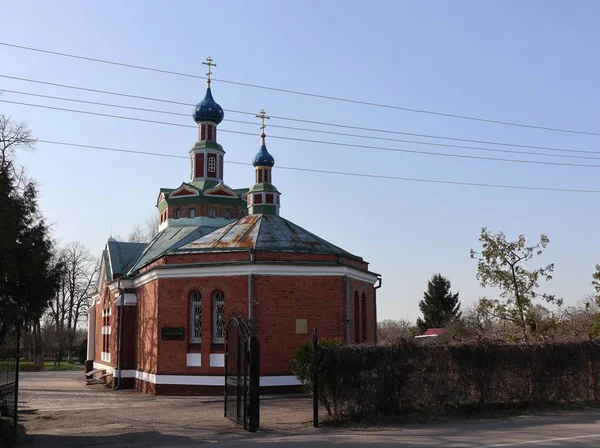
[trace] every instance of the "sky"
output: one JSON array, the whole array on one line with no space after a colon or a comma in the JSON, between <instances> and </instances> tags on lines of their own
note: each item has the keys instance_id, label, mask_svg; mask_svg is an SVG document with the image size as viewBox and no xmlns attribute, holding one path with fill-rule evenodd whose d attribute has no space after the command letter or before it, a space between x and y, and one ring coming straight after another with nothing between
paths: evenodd
<instances>
[{"instance_id":1,"label":"sky","mask_svg":"<svg viewBox=\"0 0 600 448\"><path fill-rule=\"evenodd\" d=\"M456 141L371 132L365 128L527 145L600 152L598 136L533 129L324 99L225 83L219 79L382 104L547 127L599 132L600 29L597 25L599 2L517 1L288 1L52 2L24 0L2 4L1 42L201 76L207 71L201 63L208 55L214 59L212 94L226 112L218 133L228 161L249 162L260 147L258 119L231 111L257 112L262 108L274 116L357 126L352 130L273 119L266 123L357 134L353 137L267 127L267 145L276 162L272 181L282 193L281 216L367 260L370 270L382 275L384 285L378 292L378 319L417 319L418 305L429 278L438 272L450 279L464 306L497 292L480 288L476 276L476 262L469 257L469 249L480 249L479 230L503 231L512 240L523 234L534 244L543 232L551 239L547 251L530 266L555 263L554 278L540 289L573 304L592 292L591 275L600 258L598 194L502 189L337 175L276 169L283 166L434 180L590 190L600 190L599 168L519 163L427 155L422 151L498 158L600 165L598 161L430 146L416 143L377 140L373 137L465 145ZM80 241L98 256L110 235L126 237L131 229L154 214L159 187L175 188L189 179L189 161L38 143L33 152L19 154L19 160L39 186L39 204L59 242ZM139 107L139 111L76 103L4 92L0 99L175 123L185 126L172 126L75 113L0 102L0 112L26 123L38 139L187 156L197 137L189 106L79 91L0 77L0 89ZM0 45L0 75L30 79L193 104L204 98L205 80L57 56ZM225 182L234 189L253 185L252 166L225 164ZM364 145L366 149L280 139L276 136ZM479 144L473 146L534 153L541 150ZM377 151L374 146L422 152ZM145 109L184 113L189 117L162 114ZM600 158L589 153L553 153Z\"/></svg>"}]
</instances>

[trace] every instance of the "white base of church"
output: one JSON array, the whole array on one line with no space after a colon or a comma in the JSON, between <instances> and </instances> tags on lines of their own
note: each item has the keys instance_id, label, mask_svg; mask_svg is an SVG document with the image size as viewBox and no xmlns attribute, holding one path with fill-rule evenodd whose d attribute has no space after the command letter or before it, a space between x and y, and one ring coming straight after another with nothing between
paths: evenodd
<instances>
[{"instance_id":1,"label":"white base of church","mask_svg":"<svg viewBox=\"0 0 600 448\"><path fill-rule=\"evenodd\" d=\"M155 374L134 370L123 370L121 373L121 378L133 378L154 384L169 385L208 386L225 386L225 381L224 376L196 375L173 375ZM301 385L301 382L293 375L283 375L279 376L260 376L260 387L295 386ZM109 366L99 363L93 363L94 369L104 369L108 373L117 376L119 371Z\"/></svg>"}]
</instances>

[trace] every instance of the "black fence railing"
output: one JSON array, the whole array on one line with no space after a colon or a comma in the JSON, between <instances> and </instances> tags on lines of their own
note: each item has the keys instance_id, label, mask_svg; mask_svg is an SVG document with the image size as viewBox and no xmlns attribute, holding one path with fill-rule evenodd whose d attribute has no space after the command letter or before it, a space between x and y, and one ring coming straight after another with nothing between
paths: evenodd
<instances>
[{"instance_id":1,"label":"black fence railing","mask_svg":"<svg viewBox=\"0 0 600 448\"><path fill-rule=\"evenodd\" d=\"M235 317L228 322L225 341L225 395L224 399L225 409L225 416L251 432L256 432L259 427L259 344L257 336L244 319Z\"/></svg>"},{"instance_id":2,"label":"black fence railing","mask_svg":"<svg viewBox=\"0 0 600 448\"><path fill-rule=\"evenodd\" d=\"M19 329L12 327L7 330L3 339L0 343L0 440L4 440L12 435L17 425L17 413L19 374Z\"/></svg>"}]
</instances>

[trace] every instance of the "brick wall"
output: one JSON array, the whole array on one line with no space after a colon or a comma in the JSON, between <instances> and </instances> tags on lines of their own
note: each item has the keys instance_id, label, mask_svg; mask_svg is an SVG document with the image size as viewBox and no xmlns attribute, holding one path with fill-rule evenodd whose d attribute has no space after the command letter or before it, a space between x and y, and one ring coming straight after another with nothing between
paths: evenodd
<instances>
[{"instance_id":1,"label":"brick wall","mask_svg":"<svg viewBox=\"0 0 600 448\"><path fill-rule=\"evenodd\" d=\"M290 373L290 365L295 349L304 341L312 339L312 328L317 328L321 338L344 338L344 277L272 276L254 276L254 312L260 343L261 373L268 374ZM307 319L307 334L296 334L296 319Z\"/></svg>"},{"instance_id":2,"label":"brick wall","mask_svg":"<svg viewBox=\"0 0 600 448\"><path fill-rule=\"evenodd\" d=\"M223 375L223 369L219 367L210 367L210 353L223 353L223 346L212 344L213 324L213 314L212 299L213 293L217 290L223 291L225 299L225 321L227 321L231 312L237 309L247 317L247 301L248 281L247 276L233 276L229 277L207 277L196 279L162 279L158 280L159 311L158 316L158 335L164 327L176 327L183 326L185 330L185 341L162 341L159 336L158 346L159 353L158 362L158 372L162 374L200 374L207 375L216 374ZM202 307L201 325L202 329L202 344L190 343L190 296L193 291L199 291L201 295ZM201 353L202 367L187 367L187 353Z\"/></svg>"},{"instance_id":3,"label":"brick wall","mask_svg":"<svg viewBox=\"0 0 600 448\"><path fill-rule=\"evenodd\" d=\"M137 306L135 307L137 320L135 328L136 335L135 354L135 365L137 370L151 373L155 373L157 369L158 341L158 308L156 299L158 292L158 281L152 281L138 288L136 292Z\"/></svg>"},{"instance_id":4,"label":"brick wall","mask_svg":"<svg viewBox=\"0 0 600 448\"><path fill-rule=\"evenodd\" d=\"M374 295L374 285L369 283L354 279L350 279L350 308L351 312L350 327L350 333L351 341L356 343L367 342L371 343L375 341L375 324ZM358 297L358 306L355 304ZM358 308L358 314L354 313Z\"/></svg>"}]
</instances>

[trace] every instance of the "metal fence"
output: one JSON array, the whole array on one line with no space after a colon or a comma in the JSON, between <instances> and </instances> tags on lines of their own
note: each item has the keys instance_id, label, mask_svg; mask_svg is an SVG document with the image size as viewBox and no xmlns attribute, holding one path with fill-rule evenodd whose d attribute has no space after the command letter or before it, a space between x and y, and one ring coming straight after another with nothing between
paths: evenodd
<instances>
[{"instance_id":1,"label":"metal fence","mask_svg":"<svg viewBox=\"0 0 600 448\"><path fill-rule=\"evenodd\" d=\"M12 435L17 425L17 414L19 371L19 328L10 327L7 331L3 341L0 344L0 440L5 439Z\"/></svg>"}]
</instances>

